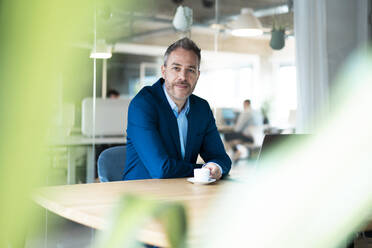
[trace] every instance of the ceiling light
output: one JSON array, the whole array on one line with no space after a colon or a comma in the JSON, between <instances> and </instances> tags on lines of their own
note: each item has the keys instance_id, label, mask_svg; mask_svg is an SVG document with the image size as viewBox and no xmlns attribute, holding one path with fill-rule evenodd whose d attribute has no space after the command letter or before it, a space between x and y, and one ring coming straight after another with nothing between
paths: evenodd
<instances>
[{"instance_id":1,"label":"ceiling light","mask_svg":"<svg viewBox=\"0 0 372 248\"><path fill-rule=\"evenodd\" d=\"M245 37L258 36L263 34L262 27L261 23L260 22L257 17L254 16L253 11L252 9L248 8L243 8L240 15L239 15L237 20L234 21L228 26L232 29L231 34L237 36L241 36Z\"/></svg>"},{"instance_id":2,"label":"ceiling light","mask_svg":"<svg viewBox=\"0 0 372 248\"><path fill-rule=\"evenodd\" d=\"M192 25L193 21L193 12L191 8L184 6L179 6L177 9L172 23L174 27L176 30L184 32L189 31Z\"/></svg>"},{"instance_id":3,"label":"ceiling light","mask_svg":"<svg viewBox=\"0 0 372 248\"><path fill-rule=\"evenodd\" d=\"M92 51L90 55L90 58L103 59L108 59L112 57L111 48L111 46L107 45L105 41L106 40L98 40L95 47Z\"/></svg>"}]
</instances>

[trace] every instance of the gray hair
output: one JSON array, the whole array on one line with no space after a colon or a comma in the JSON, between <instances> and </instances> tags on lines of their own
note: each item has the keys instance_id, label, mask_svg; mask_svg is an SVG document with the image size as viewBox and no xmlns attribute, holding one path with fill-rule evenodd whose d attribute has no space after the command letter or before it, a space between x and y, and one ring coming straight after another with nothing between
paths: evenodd
<instances>
[{"instance_id":1,"label":"gray hair","mask_svg":"<svg viewBox=\"0 0 372 248\"><path fill-rule=\"evenodd\" d=\"M182 48L186 50L194 52L197 56L198 58L198 66L200 65L201 55L201 49L190 39L186 37L185 37L175 42L168 47L164 55L164 64L166 67L167 60L169 55L175 50L179 48Z\"/></svg>"}]
</instances>

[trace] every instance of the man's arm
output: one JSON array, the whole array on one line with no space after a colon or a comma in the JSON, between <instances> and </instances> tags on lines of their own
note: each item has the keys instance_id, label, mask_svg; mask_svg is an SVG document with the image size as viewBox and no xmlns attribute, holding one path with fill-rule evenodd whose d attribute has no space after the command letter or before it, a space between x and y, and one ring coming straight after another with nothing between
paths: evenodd
<instances>
[{"instance_id":1,"label":"man's arm","mask_svg":"<svg viewBox=\"0 0 372 248\"><path fill-rule=\"evenodd\" d=\"M237 132L243 132L243 131L246 126L247 122L249 119L251 115L249 113L242 111L244 112L241 112L234 127L234 131Z\"/></svg>"},{"instance_id":2,"label":"man's arm","mask_svg":"<svg viewBox=\"0 0 372 248\"><path fill-rule=\"evenodd\" d=\"M194 168L200 168L201 165L194 164L172 158L170 158L166 151L157 127L158 123L158 118L157 111L154 106L158 103L154 102L150 103L148 99L152 99L152 96L141 95L143 96L133 99L129 107L128 114L128 125L127 132L142 162L145 166L152 178L168 178L192 176Z\"/></svg>"},{"instance_id":3,"label":"man's arm","mask_svg":"<svg viewBox=\"0 0 372 248\"><path fill-rule=\"evenodd\" d=\"M208 126L204 138L201 149L200 154L204 161L208 162L207 163L206 167L210 168L212 174L214 173L216 180L219 176L217 171L218 167L210 162L217 164L221 167L223 172L222 177L228 174L231 168L231 161L227 154L225 150L219 133L217 129L213 115L209 108L208 115Z\"/></svg>"}]
</instances>

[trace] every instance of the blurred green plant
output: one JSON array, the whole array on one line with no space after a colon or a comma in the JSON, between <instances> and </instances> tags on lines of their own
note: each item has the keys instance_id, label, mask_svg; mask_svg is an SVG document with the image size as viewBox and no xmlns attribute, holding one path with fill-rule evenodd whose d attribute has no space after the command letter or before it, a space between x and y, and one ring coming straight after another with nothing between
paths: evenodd
<instances>
[{"instance_id":1,"label":"blurred green plant","mask_svg":"<svg viewBox=\"0 0 372 248\"><path fill-rule=\"evenodd\" d=\"M74 1L70 0L58 1L36 0L32 1L2 0L0 4L0 104L1 121L0 136L0 247L24 247L24 238L28 228L37 225L36 215L32 211L29 195L34 186L45 184L46 180L47 157L46 136L50 121L52 106L56 102L57 84L62 72L79 65L80 58L76 58L71 52L68 45L86 35L86 29L93 10L89 1Z\"/></svg>"},{"instance_id":2,"label":"blurred green plant","mask_svg":"<svg viewBox=\"0 0 372 248\"><path fill-rule=\"evenodd\" d=\"M51 0L35 0L31 1L13 0L0 0L0 137L0 247L25 247L25 238L30 228L36 228L41 225L39 217L35 212L29 197L35 187L47 184L48 162L48 139L61 136L56 130L51 130L51 119L62 94L67 100L71 94L77 95L86 94L81 92L71 81L64 79L64 76L80 70L82 64L90 64L93 68L93 61L84 53L77 54L77 50L74 44L93 44L95 6L106 6L104 10L104 21L108 21L113 14L109 12L117 6L122 10L144 8L147 4L142 0L140 5L137 1L96 1L82 0L78 1L70 0L59 1ZM176 204L165 204L159 209L157 204L131 198L126 201L125 207L135 206L137 210L143 209L142 214L147 209L163 223L167 230L173 228L180 230L169 234L169 243L179 247L185 234L186 223L174 223L175 218L185 220L183 208ZM98 10L98 19L102 17ZM109 243L115 245L114 239ZM64 87L59 87L62 81Z\"/></svg>"},{"instance_id":3,"label":"blurred green plant","mask_svg":"<svg viewBox=\"0 0 372 248\"><path fill-rule=\"evenodd\" d=\"M284 25L279 25L277 19L276 21L276 17L274 17L271 33L270 46L275 50L279 50L283 48L285 44L285 31L286 29Z\"/></svg>"},{"instance_id":4,"label":"blurred green plant","mask_svg":"<svg viewBox=\"0 0 372 248\"><path fill-rule=\"evenodd\" d=\"M169 246L179 248L186 247L186 240L187 230L186 215L184 207L180 204L167 202L162 202L138 197L131 195L127 195L122 197L113 211L110 224L108 226L99 236L95 248L102 248L106 247L117 248L126 247L131 248L140 247L144 246L137 241L139 228L152 219L155 220L162 224L168 239Z\"/></svg>"},{"instance_id":5,"label":"blurred green plant","mask_svg":"<svg viewBox=\"0 0 372 248\"><path fill-rule=\"evenodd\" d=\"M278 24L278 22L274 19L272 26L272 30L271 30L272 32L276 31L285 32L286 29L285 26Z\"/></svg>"}]
</instances>

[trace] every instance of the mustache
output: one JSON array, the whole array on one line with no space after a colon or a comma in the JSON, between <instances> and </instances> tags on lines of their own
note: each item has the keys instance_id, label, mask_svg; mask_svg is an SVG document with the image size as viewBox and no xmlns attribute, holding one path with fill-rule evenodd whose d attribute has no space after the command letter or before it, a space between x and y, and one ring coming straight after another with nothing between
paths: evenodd
<instances>
[{"instance_id":1,"label":"mustache","mask_svg":"<svg viewBox=\"0 0 372 248\"><path fill-rule=\"evenodd\" d=\"M186 81L179 81L181 82L176 82L175 85L185 85L190 86L190 84Z\"/></svg>"}]
</instances>

